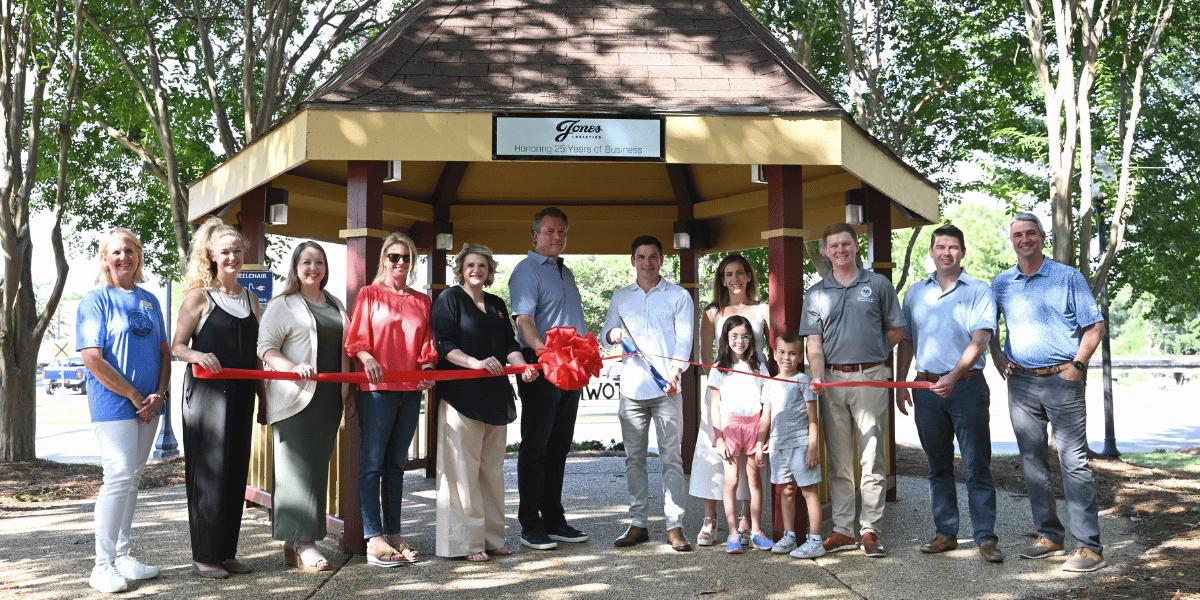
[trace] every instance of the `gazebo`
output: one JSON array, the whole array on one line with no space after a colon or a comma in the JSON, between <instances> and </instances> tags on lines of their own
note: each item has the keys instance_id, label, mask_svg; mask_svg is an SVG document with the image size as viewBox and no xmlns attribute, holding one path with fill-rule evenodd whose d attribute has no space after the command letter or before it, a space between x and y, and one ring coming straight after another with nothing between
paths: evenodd
<instances>
[{"instance_id":1,"label":"gazebo","mask_svg":"<svg viewBox=\"0 0 1200 600\"><path fill-rule=\"evenodd\" d=\"M680 283L696 293L699 254L769 246L771 331L797 330L803 291L803 244L831 223L845 220L847 202L864 208L871 268L890 277L891 230L938 221L938 187L865 131L738 0L422 0L415 3L266 134L190 185L190 220L215 214L237 223L252 242L246 260L263 263L265 232L347 244L347 300L372 279L383 236L406 230L429 257L431 295L445 288L445 258L455 242L482 243L499 253L521 254L530 249L529 225L536 210L554 204L570 217L569 254L625 254L633 237L649 233L673 244L680 257ZM343 549L363 552L356 496L357 425L345 428L334 457L330 504L332 531L342 533ZM269 506L269 442L257 451L247 499ZM698 420L697 369L685 386L685 453L691 453ZM267 208L287 204L287 224L268 224ZM427 444L424 457L409 466L433 470L435 446Z\"/></svg>"}]
</instances>

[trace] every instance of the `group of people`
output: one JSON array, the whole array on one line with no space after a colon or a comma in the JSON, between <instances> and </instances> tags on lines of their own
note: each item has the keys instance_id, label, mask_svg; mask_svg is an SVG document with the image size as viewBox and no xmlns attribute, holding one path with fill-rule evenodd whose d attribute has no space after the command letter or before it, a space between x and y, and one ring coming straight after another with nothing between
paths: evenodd
<instances>
[{"instance_id":1,"label":"group of people","mask_svg":"<svg viewBox=\"0 0 1200 600\"><path fill-rule=\"evenodd\" d=\"M188 506L195 576L218 579L253 571L236 557L254 415L273 430L272 536L283 543L286 564L310 571L330 568L314 542L324 538L328 462L342 420L356 420L361 444L357 491L369 564L388 568L419 560L401 534L404 469L429 379L395 378L390 373L464 369L486 370L494 376L440 382L437 389L438 447L436 555L479 561L506 554L502 464L508 425L517 418L516 399L503 367L524 365L517 382L523 412L518 467L520 542L537 551L590 538L567 522L561 494L581 393L556 387L534 368L549 329L567 326L586 334L582 302L573 274L562 259L570 223L561 209L547 208L534 215L531 250L508 280L512 308L484 289L493 284L497 265L488 247L467 244L453 261L455 282L436 300L411 288L417 249L409 237L395 232L383 240L375 280L357 292L351 311L325 289L329 265L317 242L299 243L291 257L283 291L262 310L255 295L237 282L247 245L241 233L214 217L196 230L174 339L168 344L159 300L142 288L143 252L136 235L118 227L101 240L97 286L79 304L76 345L89 369L88 403L101 451L105 477L96 505L96 562L89 584L101 592L123 591L128 581L158 577L159 570L132 557L130 533L138 485L169 393L171 357L211 370L264 368L297 373L297 380L185 378L182 405ZM822 383L886 381L888 353L899 343L897 376L903 379L915 357L918 379L935 382L932 389L896 394L901 413L912 404L927 457L936 537L920 549L931 554L957 547L958 518L953 477L954 438L958 440L967 469L970 511L979 553L990 563L1004 560L994 532L995 494L989 466L988 389L982 374L985 344L1009 386L1010 405L1039 539L1019 554L1028 559L1064 554L1065 535L1049 484L1046 424L1054 427L1076 549L1063 568L1083 572L1103 567L1094 488L1087 465L1082 374L1105 327L1081 274L1042 255L1045 234L1036 216L1017 215L1010 236L1019 261L987 286L962 271L965 239L951 224L934 231L929 252L937 270L911 288L902 307L889 280L859 267L857 237L847 224L833 224L823 234L823 250L833 270L806 293L800 330L776 336L772 355L779 372L768 380L767 312L749 261L737 254L722 259L714 276L714 302L704 310L700 325L701 358L709 374L689 491L706 501L699 546L716 540L716 501L725 506L726 552L741 553L743 545L804 558L856 547L854 461L861 465L861 547L868 556L881 557L887 390L869 387L822 387ZM644 235L630 244L635 283L614 292L600 337L606 345L638 348L621 373L619 418L625 447L630 526L614 543L623 548L649 540L648 437L653 421L663 465L663 500L668 542L675 551L693 550L683 530L682 399L679 382L693 350L691 294L662 277L663 252L660 240ZM774 542L760 530L762 475L769 461L770 482L781 485L786 528L795 523L796 491L802 495L810 524L803 541L793 530ZM819 437L826 441L834 530L821 539ZM359 371L368 381L356 386L314 380L315 374ZM1005 316L1010 336L1002 352L996 335L998 315Z\"/></svg>"}]
</instances>

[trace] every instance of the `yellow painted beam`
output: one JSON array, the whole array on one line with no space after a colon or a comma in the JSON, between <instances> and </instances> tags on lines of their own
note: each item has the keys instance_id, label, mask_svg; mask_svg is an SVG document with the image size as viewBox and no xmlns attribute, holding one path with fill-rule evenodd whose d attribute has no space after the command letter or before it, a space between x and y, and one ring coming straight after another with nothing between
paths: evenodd
<instances>
[{"instance_id":1,"label":"yellow painted beam","mask_svg":"<svg viewBox=\"0 0 1200 600\"><path fill-rule=\"evenodd\" d=\"M307 111L302 111L272 130L202 177L190 186L188 219L192 221L233 201L250 190L269 182L277 176L306 161L307 123Z\"/></svg>"}]
</instances>

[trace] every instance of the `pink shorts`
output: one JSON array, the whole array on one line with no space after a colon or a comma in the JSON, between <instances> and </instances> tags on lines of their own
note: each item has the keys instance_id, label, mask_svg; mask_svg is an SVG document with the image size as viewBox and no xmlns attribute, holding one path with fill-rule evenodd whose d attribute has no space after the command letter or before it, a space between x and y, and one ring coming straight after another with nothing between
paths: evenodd
<instances>
[{"instance_id":1,"label":"pink shorts","mask_svg":"<svg viewBox=\"0 0 1200 600\"><path fill-rule=\"evenodd\" d=\"M724 417L725 425L722 429L722 435L725 441L726 449L733 455L748 455L753 453L758 437L761 413L747 416L735 415L728 415Z\"/></svg>"}]
</instances>

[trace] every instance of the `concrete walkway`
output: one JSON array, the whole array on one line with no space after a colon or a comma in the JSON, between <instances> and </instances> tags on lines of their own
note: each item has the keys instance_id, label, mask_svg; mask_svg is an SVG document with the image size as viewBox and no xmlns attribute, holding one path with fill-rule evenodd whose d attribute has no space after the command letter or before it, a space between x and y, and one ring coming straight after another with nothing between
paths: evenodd
<instances>
[{"instance_id":1,"label":"concrete walkway","mask_svg":"<svg viewBox=\"0 0 1200 600\"><path fill-rule=\"evenodd\" d=\"M164 568L160 579L134 583L121 597L189 598L193 600L247 598L438 598L472 600L499 598L551 600L647 598L687 600L712 589L711 598L817 598L839 600L930 600L970 598L1014 599L1033 594L1042 595L1084 585L1113 574L1143 550L1131 538L1129 522L1102 515L1101 524L1109 568L1088 575L1061 572L1062 556L1034 562L1015 557L1016 549L1031 542L1028 502L1020 496L999 492L997 532L1009 560L1000 566L981 562L968 536L957 551L933 556L922 555L916 547L932 536L927 488L922 478L900 477L897 502L887 505L883 540L890 553L887 558L869 559L856 550L804 561L752 550L740 556L727 556L716 546L678 554L666 546L661 516L651 524L652 542L630 549L616 549L611 541L623 531L627 499L622 458L573 458L568 462L565 498L571 523L593 535L590 543L562 545L552 552L522 549L518 538L515 460L506 461L508 544L515 554L482 564L438 558L433 555L435 495L432 482L413 474L405 482L405 537L424 554L420 563L385 570L367 565L364 558L336 555L332 538L322 543L335 568L328 573L302 573L284 566L280 544L271 540L269 520L262 510L247 510L242 525L240 556L258 572L220 582L192 578L185 497L182 487L147 490L141 495L135 516L135 556ZM93 501L79 501L38 508L8 510L0 520L0 598L43 599L112 597L92 591L86 584L93 561ZM693 541L703 513L700 500L690 499L685 531ZM962 486L959 490L964 535L970 532ZM660 489L657 461L651 458L651 489ZM655 495L656 513L661 515L661 498Z\"/></svg>"}]
</instances>

